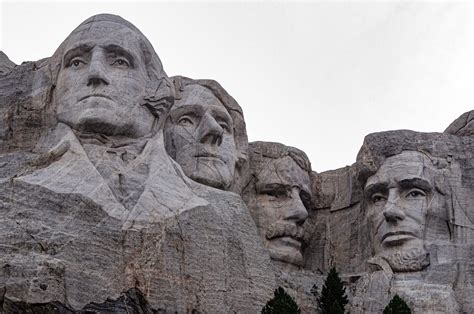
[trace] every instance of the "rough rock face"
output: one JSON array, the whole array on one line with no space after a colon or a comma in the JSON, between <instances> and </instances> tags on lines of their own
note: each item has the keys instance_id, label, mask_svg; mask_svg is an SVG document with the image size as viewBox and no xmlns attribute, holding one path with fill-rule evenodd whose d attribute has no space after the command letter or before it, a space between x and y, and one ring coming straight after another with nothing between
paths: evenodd
<instances>
[{"instance_id":1,"label":"rough rock face","mask_svg":"<svg viewBox=\"0 0 474 314\"><path fill-rule=\"evenodd\" d=\"M332 196L334 190L328 182L346 182L339 185L339 193L345 193L338 198L331 196L323 209L316 211L308 220L318 238L305 253L305 267L315 270L325 269L327 265L336 265L339 271L343 273L350 288L351 313L380 312L394 295L398 294L404 298L415 313L472 312L472 302L468 296L472 294L472 266L473 242L472 179L473 142L471 138L439 133L422 133L404 130L376 133L367 136L357 158L357 162L350 167L318 174L313 182L313 189L326 189ZM337 199L346 199L348 206L334 210ZM322 256L315 253L316 249L328 253Z\"/></svg>"},{"instance_id":2,"label":"rough rock face","mask_svg":"<svg viewBox=\"0 0 474 314\"><path fill-rule=\"evenodd\" d=\"M474 111L470 111L463 114L449 125L445 131L445 133L451 134L459 136L471 136L471 138L474 134Z\"/></svg>"},{"instance_id":3,"label":"rough rock face","mask_svg":"<svg viewBox=\"0 0 474 314\"><path fill-rule=\"evenodd\" d=\"M7 55L1 51L0 52L0 74L2 74L10 72L16 65L10 60L9 59Z\"/></svg>"},{"instance_id":4,"label":"rough rock face","mask_svg":"<svg viewBox=\"0 0 474 314\"><path fill-rule=\"evenodd\" d=\"M248 143L242 108L219 83L212 80L195 80L181 76L169 78L151 44L136 27L119 17L105 14L91 17L74 30L50 58L15 65L1 52L0 58L0 312L74 312L165 313L169 312L258 313L279 285L285 288L306 314L319 311L317 299L329 268L335 265L347 287L351 313L380 313L395 293L404 298L415 313L474 312L474 209L474 144L470 112L461 116L443 133L426 133L404 130L368 134L353 166L315 174L304 152L283 144L266 142Z\"/></svg>"}]
</instances>

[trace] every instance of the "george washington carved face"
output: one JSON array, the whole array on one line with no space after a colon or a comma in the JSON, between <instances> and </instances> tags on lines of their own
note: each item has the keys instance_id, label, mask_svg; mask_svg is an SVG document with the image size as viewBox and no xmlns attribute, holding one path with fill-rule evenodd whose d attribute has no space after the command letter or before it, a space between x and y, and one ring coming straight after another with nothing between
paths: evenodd
<instances>
[{"instance_id":1,"label":"george washington carved face","mask_svg":"<svg viewBox=\"0 0 474 314\"><path fill-rule=\"evenodd\" d=\"M57 108L58 120L79 131L131 137L141 137L150 133L153 127L155 119L148 109L140 104L144 96L148 78L144 57L140 46L141 34L121 24L110 21L97 21L79 27L68 37L62 58L55 91L54 98Z\"/></svg>"}]
</instances>

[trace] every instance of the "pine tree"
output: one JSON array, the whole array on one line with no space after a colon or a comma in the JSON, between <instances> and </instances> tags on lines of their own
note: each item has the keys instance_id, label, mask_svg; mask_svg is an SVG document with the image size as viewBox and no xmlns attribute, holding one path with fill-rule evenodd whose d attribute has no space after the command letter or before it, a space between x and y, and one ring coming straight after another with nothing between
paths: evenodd
<instances>
[{"instance_id":1,"label":"pine tree","mask_svg":"<svg viewBox=\"0 0 474 314\"><path fill-rule=\"evenodd\" d=\"M344 313L344 309L348 301L345 288L334 266L330 271L323 286L319 300L319 304L323 314L335 314Z\"/></svg>"},{"instance_id":2,"label":"pine tree","mask_svg":"<svg viewBox=\"0 0 474 314\"><path fill-rule=\"evenodd\" d=\"M297 304L290 295L288 295L282 287L278 287L274 292L274 298L267 302L267 303L262 309L261 314L299 314L300 310Z\"/></svg>"},{"instance_id":3,"label":"pine tree","mask_svg":"<svg viewBox=\"0 0 474 314\"><path fill-rule=\"evenodd\" d=\"M395 295L384 309L383 314L411 314L411 309L410 309L405 301L397 295Z\"/></svg>"}]
</instances>

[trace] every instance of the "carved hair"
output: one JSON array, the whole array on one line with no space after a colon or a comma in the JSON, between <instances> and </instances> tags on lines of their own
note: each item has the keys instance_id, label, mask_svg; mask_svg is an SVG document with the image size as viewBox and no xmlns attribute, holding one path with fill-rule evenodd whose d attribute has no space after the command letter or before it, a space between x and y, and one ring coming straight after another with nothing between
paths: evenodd
<instances>
[{"instance_id":1,"label":"carved hair","mask_svg":"<svg viewBox=\"0 0 474 314\"><path fill-rule=\"evenodd\" d=\"M298 165L301 169L307 172L311 172L311 165L309 160L306 154L302 151L296 148L289 146L284 145L280 143L270 142L266 142L259 141L255 142L249 143L249 147L250 163L253 164L264 162L266 158L274 159L278 159L283 158L288 156L293 159Z\"/></svg>"}]
</instances>

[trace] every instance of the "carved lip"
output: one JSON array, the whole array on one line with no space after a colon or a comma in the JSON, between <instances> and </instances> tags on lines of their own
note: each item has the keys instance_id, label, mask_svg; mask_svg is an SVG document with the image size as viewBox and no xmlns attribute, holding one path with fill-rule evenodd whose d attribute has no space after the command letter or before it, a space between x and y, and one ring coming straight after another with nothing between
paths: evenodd
<instances>
[{"instance_id":1,"label":"carved lip","mask_svg":"<svg viewBox=\"0 0 474 314\"><path fill-rule=\"evenodd\" d=\"M194 155L194 157L199 158L203 157L206 158L212 158L220 160L225 163L225 161L223 157L216 154L211 153L207 152L201 152Z\"/></svg>"},{"instance_id":2,"label":"carved lip","mask_svg":"<svg viewBox=\"0 0 474 314\"><path fill-rule=\"evenodd\" d=\"M286 236L282 236L271 239L273 240L271 241L276 240L279 242L283 243L287 246L293 247L294 248L298 250L300 250L302 245L302 241L292 236L284 235Z\"/></svg>"},{"instance_id":3,"label":"carved lip","mask_svg":"<svg viewBox=\"0 0 474 314\"><path fill-rule=\"evenodd\" d=\"M383 242L388 238L393 238L394 241L406 240L410 238L414 238L418 237L412 232L406 231L397 231L393 232L388 232L382 236L382 242ZM389 241L392 239L388 239Z\"/></svg>"},{"instance_id":4,"label":"carved lip","mask_svg":"<svg viewBox=\"0 0 474 314\"><path fill-rule=\"evenodd\" d=\"M81 101L88 98L95 97L105 98L111 100L112 100L112 98L106 95L102 94L92 94L85 96L79 99L81 100L78 101Z\"/></svg>"}]
</instances>

